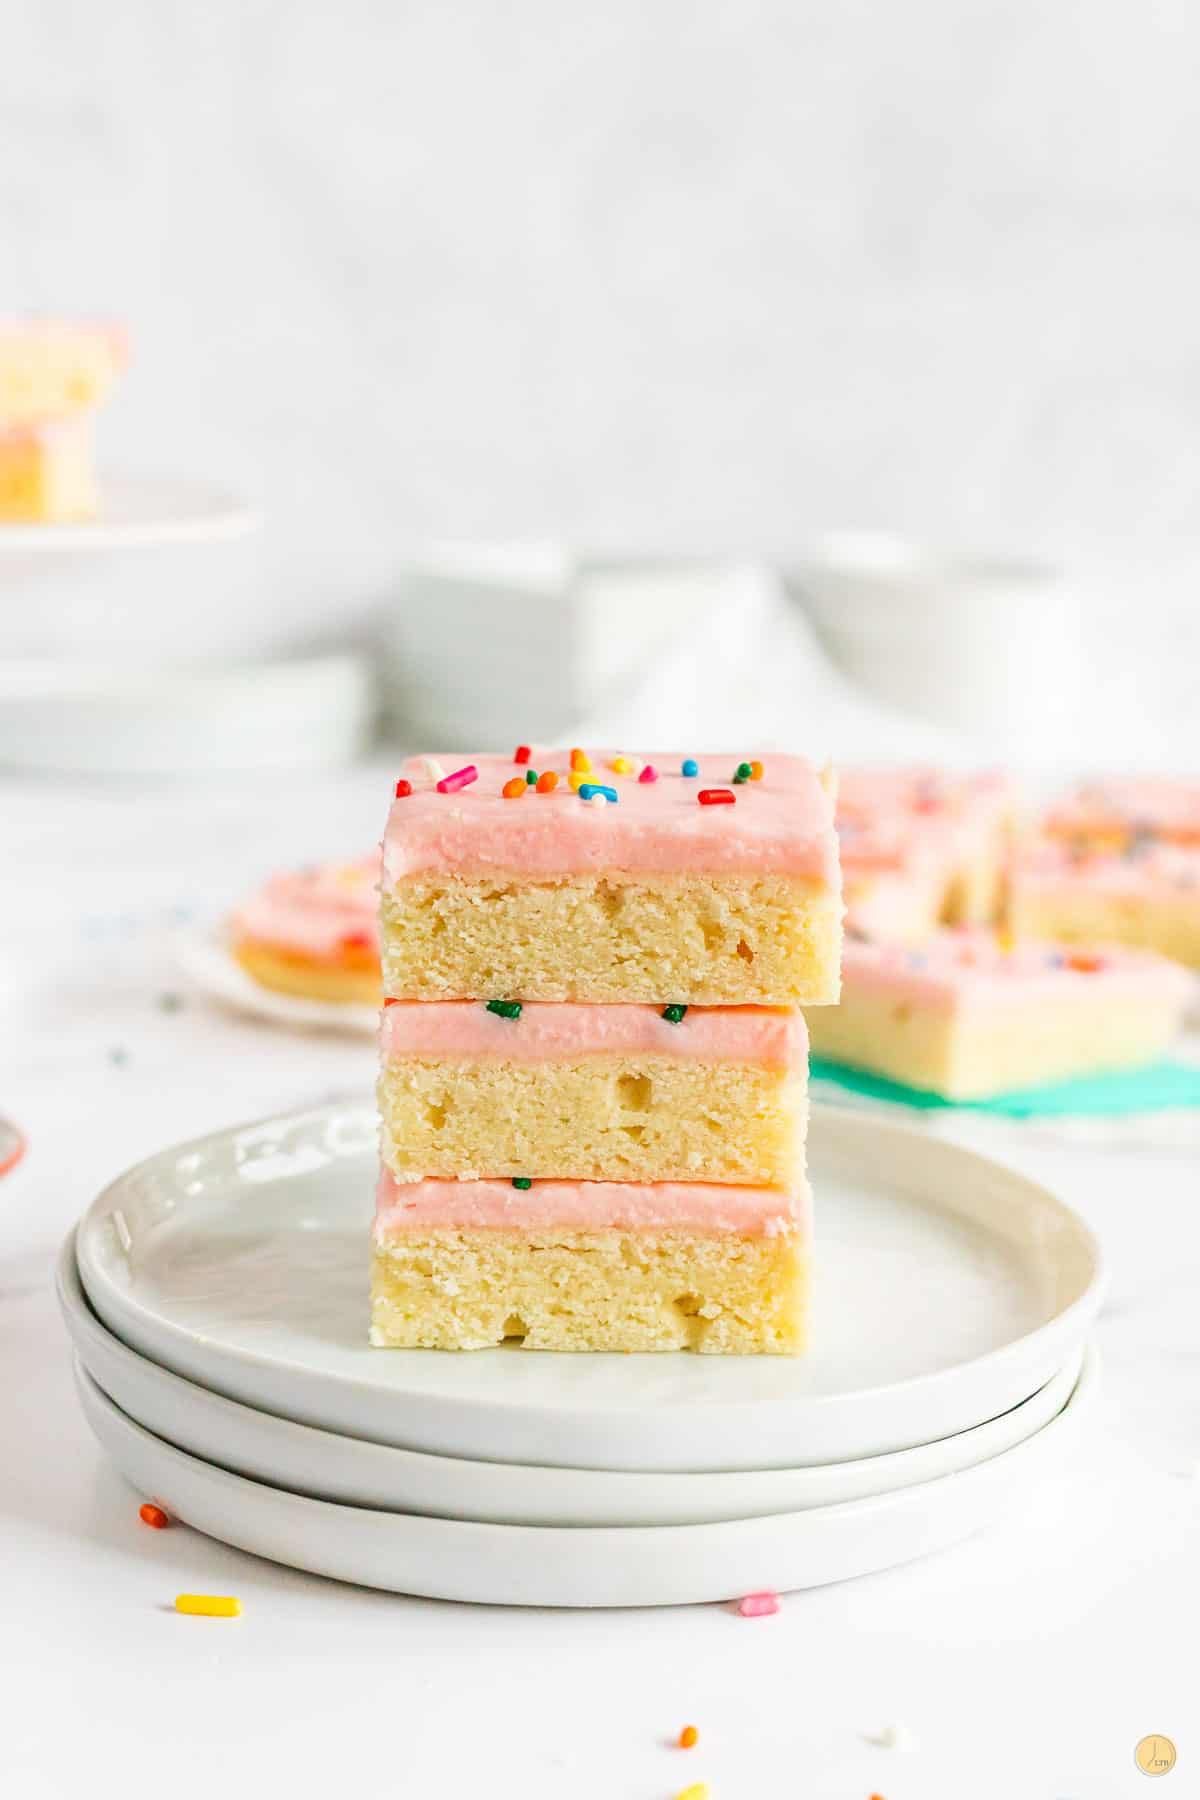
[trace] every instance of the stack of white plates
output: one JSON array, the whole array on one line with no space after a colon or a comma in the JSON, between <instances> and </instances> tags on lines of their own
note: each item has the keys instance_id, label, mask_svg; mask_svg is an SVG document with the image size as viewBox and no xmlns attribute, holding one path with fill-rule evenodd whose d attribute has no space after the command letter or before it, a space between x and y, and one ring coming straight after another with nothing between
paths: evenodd
<instances>
[{"instance_id":1,"label":"stack of white plates","mask_svg":"<svg viewBox=\"0 0 1200 1800\"><path fill-rule=\"evenodd\" d=\"M58 1280L85 1412L99 1441L138 1492L199 1529L264 1557L351 1582L427 1596L507 1604L591 1606L686 1603L814 1585L894 1565L950 1544L1013 1512L1034 1483L1064 1464L1096 1380L1095 1356L1085 1343L1104 1285L1099 1248L1083 1221L1045 1190L994 1161L887 1123L814 1109L809 1158L819 1206L812 1350L803 1359L550 1355L507 1349L461 1355L371 1350L366 1343L367 1240L374 1182L375 1118L370 1106L341 1104L215 1135L158 1155L121 1178L94 1203L64 1248Z\"/></svg>"}]
</instances>

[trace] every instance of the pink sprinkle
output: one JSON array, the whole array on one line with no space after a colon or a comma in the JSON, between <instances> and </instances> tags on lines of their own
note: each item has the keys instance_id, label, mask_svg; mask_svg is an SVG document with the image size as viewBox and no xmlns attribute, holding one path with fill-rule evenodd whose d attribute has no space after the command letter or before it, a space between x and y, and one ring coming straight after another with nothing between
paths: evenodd
<instances>
[{"instance_id":1,"label":"pink sprinkle","mask_svg":"<svg viewBox=\"0 0 1200 1800\"><path fill-rule=\"evenodd\" d=\"M638 777L639 783L652 783L658 781L658 773L655 767L651 764L646 764L642 769Z\"/></svg>"},{"instance_id":2,"label":"pink sprinkle","mask_svg":"<svg viewBox=\"0 0 1200 1800\"><path fill-rule=\"evenodd\" d=\"M478 780L478 771L475 765L468 765L439 780L436 784L437 791L441 793L450 793L458 791Z\"/></svg>"},{"instance_id":3,"label":"pink sprinkle","mask_svg":"<svg viewBox=\"0 0 1200 1800\"><path fill-rule=\"evenodd\" d=\"M780 1610L780 1599L774 1591L764 1591L743 1597L738 1604L737 1611L740 1616L748 1618L764 1616L776 1613Z\"/></svg>"}]
</instances>

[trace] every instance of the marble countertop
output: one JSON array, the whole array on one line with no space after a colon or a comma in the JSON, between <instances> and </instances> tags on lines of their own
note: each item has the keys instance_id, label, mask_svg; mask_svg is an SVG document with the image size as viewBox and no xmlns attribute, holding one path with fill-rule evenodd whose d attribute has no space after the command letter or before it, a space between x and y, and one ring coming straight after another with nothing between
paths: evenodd
<instances>
[{"instance_id":1,"label":"marble countertop","mask_svg":"<svg viewBox=\"0 0 1200 1800\"><path fill-rule=\"evenodd\" d=\"M158 1534L138 1524L137 1499L105 1462L79 1415L51 1290L52 1257L67 1228L108 1177L170 1140L370 1084L373 1048L361 1040L291 1034L218 1011L188 991L172 965L172 932L219 909L276 862L355 853L378 834L390 769L379 765L338 775L197 785L15 783L0 789L7 855L0 895L0 1109L28 1133L28 1156L0 1185L0 1619L6 1786L23 1800L77 1793L347 1792L664 1800L703 1779L715 1800L869 1800L1116 1800L1143 1792L1133 1745L1151 1731L1174 1738L1180 1758L1165 1793L1200 1794L1193 1621L1200 1611L1200 1164L1194 1149L1078 1146L1013 1133L1010 1159L1059 1190L1102 1233L1114 1279L1098 1332L1104 1363L1101 1403L1077 1461L992 1533L913 1566L786 1598L777 1617L746 1622L725 1606L590 1615L460 1607L349 1589L247 1557L180 1526ZM246 1611L236 1626L177 1618L170 1603L182 1588L238 1593ZM886 1751L868 1739L889 1722L907 1726L916 1748ZM702 1743L687 1755L668 1746L685 1721L698 1725Z\"/></svg>"}]
</instances>

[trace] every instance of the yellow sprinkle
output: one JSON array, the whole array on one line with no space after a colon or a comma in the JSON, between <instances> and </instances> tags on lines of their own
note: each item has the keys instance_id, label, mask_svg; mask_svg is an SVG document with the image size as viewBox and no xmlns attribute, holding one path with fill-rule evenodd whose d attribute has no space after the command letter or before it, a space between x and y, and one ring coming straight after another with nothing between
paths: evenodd
<instances>
[{"instance_id":1,"label":"yellow sprinkle","mask_svg":"<svg viewBox=\"0 0 1200 1800\"><path fill-rule=\"evenodd\" d=\"M709 1784L702 1782L698 1782L690 1785L675 1796L675 1800L709 1800L710 1792Z\"/></svg>"},{"instance_id":2,"label":"yellow sprinkle","mask_svg":"<svg viewBox=\"0 0 1200 1800\"><path fill-rule=\"evenodd\" d=\"M590 771L572 770L568 777L569 784L573 792L577 793L580 786L590 780Z\"/></svg>"},{"instance_id":3,"label":"yellow sprinkle","mask_svg":"<svg viewBox=\"0 0 1200 1800\"><path fill-rule=\"evenodd\" d=\"M619 775L626 775L634 773L632 762L628 757L621 755L613 759L611 766L613 772Z\"/></svg>"},{"instance_id":4,"label":"yellow sprinkle","mask_svg":"<svg viewBox=\"0 0 1200 1800\"><path fill-rule=\"evenodd\" d=\"M228 1596L194 1594L178 1594L175 1601L176 1611L182 1614L216 1617L238 1617L242 1611L242 1604L239 1598Z\"/></svg>"},{"instance_id":5,"label":"yellow sprinkle","mask_svg":"<svg viewBox=\"0 0 1200 1800\"><path fill-rule=\"evenodd\" d=\"M572 771L576 771L586 775L591 773L592 767L590 760L582 749L576 748L570 751L570 766Z\"/></svg>"},{"instance_id":6,"label":"yellow sprinkle","mask_svg":"<svg viewBox=\"0 0 1200 1800\"><path fill-rule=\"evenodd\" d=\"M996 932L996 941L998 949L1004 954L1011 954L1015 947L1015 937L1011 931L1003 928L998 928Z\"/></svg>"}]
</instances>

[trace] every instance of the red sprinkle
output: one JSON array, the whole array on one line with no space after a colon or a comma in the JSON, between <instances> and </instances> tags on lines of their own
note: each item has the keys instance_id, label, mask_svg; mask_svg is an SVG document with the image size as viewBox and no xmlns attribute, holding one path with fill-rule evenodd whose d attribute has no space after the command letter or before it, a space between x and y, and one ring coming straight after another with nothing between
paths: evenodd
<instances>
[{"instance_id":1,"label":"red sprinkle","mask_svg":"<svg viewBox=\"0 0 1200 1800\"><path fill-rule=\"evenodd\" d=\"M739 1601L737 1610L740 1616L748 1618L764 1616L776 1613L781 1609L778 1595L772 1591L763 1591L746 1596Z\"/></svg>"},{"instance_id":2,"label":"red sprinkle","mask_svg":"<svg viewBox=\"0 0 1200 1800\"><path fill-rule=\"evenodd\" d=\"M403 778L397 781L395 789L395 798L410 797L413 791L412 785L408 780Z\"/></svg>"},{"instance_id":3,"label":"red sprinkle","mask_svg":"<svg viewBox=\"0 0 1200 1800\"><path fill-rule=\"evenodd\" d=\"M340 941L340 948L345 949L371 948L373 943L372 937L365 930L344 934Z\"/></svg>"},{"instance_id":4,"label":"red sprinkle","mask_svg":"<svg viewBox=\"0 0 1200 1800\"><path fill-rule=\"evenodd\" d=\"M736 797L730 789L708 789L699 791L698 798L699 803L705 806L731 804L736 804Z\"/></svg>"},{"instance_id":5,"label":"red sprinkle","mask_svg":"<svg viewBox=\"0 0 1200 1800\"><path fill-rule=\"evenodd\" d=\"M383 1004L385 1008L395 1004L401 1003L398 997L385 997Z\"/></svg>"},{"instance_id":6,"label":"red sprinkle","mask_svg":"<svg viewBox=\"0 0 1200 1800\"><path fill-rule=\"evenodd\" d=\"M436 790L440 793L455 793L478 780L478 771L475 765L467 765L437 781Z\"/></svg>"},{"instance_id":7,"label":"red sprinkle","mask_svg":"<svg viewBox=\"0 0 1200 1800\"><path fill-rule=\"evenodd\" d=\"M159 1507L151 1503L144 1503L139 1510L139 1517L146 1524L155 1529L162 1529L167 1528L170 1522L167 1514Z\"/></svg>"},{"instance_id":8,"label":"red sprinkle","mask_svg":"<svg viewBox=\"0 0 1200 1800\"><path fill-rule=\"evenodd\" d=\"M531 746L525 745L521 745L516 748L513 758L514 763L521 765L525 765L530 762L532 753Z\"/></svg>"}]
</instances>

